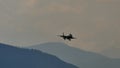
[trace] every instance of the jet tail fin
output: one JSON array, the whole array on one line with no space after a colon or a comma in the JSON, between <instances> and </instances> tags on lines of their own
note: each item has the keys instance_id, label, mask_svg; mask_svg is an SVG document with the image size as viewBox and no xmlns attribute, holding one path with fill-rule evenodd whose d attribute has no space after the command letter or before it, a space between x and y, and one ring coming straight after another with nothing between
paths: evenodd
<instances>
[{"instance_id":1,"label":"jet tail fin","mask_svg":"<svg viewBox=\"0 0 120 68\"><path fill-rule=\"evenodd\" d=\"M63 31L63 35L64 37L64 33Z\"/></svg>"}]
</instances>

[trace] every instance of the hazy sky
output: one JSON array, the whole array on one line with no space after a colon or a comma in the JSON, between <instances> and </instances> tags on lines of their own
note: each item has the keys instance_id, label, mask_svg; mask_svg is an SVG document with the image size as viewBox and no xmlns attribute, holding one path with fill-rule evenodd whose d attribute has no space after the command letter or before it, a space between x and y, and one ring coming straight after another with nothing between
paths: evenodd
<instances>
[{"instance_id":1,"label":"hazy sky","mask_svg":"<svg viewBox=\"0 0 120 68\"><path fill-rule=\"evenodd\" d=\"M64 42L74 47L89 51L97 52L108 55L112 57L120 58L120 10L120 0L0 0L0 41L3 43L11 44L17 46L27 46L48 42ZM57 37L56 35L60 34L63 32L67 33L65 34L72 33L77 37L77 40L73 40L72 42L65 41Z\"/></svg>"}]
</instances>

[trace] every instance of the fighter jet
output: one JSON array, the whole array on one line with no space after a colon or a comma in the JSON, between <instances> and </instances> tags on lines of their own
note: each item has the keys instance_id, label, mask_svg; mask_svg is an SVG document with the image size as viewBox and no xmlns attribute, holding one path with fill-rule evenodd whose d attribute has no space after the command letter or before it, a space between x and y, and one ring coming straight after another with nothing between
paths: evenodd
<instances>
[{"instance_id":1,"label":"fighter jet","mask_svg":"<svg viewBox=\"0 0 120 68\"><path fill-rule=\"evenodd\" d=\"M67 40L71 41L71 39L76 39L75 36L74 38L72 34L66 35L65 36L63 32L63 35L58 35L58 36L63 38L64 40L68 39Z\"/></svg>"}]
</instances>

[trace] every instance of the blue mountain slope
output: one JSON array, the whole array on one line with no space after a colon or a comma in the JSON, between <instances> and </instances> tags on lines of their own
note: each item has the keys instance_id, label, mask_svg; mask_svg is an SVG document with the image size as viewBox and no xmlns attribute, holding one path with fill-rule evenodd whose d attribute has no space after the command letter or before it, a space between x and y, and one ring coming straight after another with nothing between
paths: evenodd
<instances>
[{"instance_id":1,"label":"blue mountain slope","mask_svg":"<svg viewBox=\"0 0 120 68\"><path fill-rule=\"evenodd\" d=\"M112 59L98 54L90 52L85 51L75 48L69 46L63 43L45 43L43 44L31 46L29 48L37 49L45 52L51 54L55 55L60 58L66 62L72 63L73 64L79 67L84 68L120 68L120 59Z\"/></svg>"},{"instance_id":2,"label":"blue mountain slope","mask_svg":"<svg viewBox=\"0 0 120 68\"><path fill-rule=\"evenodd\" d=\"M37 50L29 49L20 48L11 46L4 44L0 44L0 68L77 68L77 67L70 64L66 63L62 61L56 57L52 55L48 54L45 53Z\"/></svg>"}]
</instances>

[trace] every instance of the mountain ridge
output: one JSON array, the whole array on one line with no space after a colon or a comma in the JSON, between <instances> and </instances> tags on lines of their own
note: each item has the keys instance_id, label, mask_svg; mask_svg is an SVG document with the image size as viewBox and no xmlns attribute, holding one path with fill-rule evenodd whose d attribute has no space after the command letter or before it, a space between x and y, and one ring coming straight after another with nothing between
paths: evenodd
<instances>
[{"instance_id":1,"label":"mountain ridge","mask_svg":"<svg viewBox=\"0 0 120 68\"><path fill-rule=\"evenodd\" d=\"M56 57L56 56L48 54L44 52L37 50L31 49L21 48L13 46L6 44L0 43L0 68L77 68L77 67L71 64L65 62Z\"/></svg>"},{"instance_id":2,"label":"mountain ridge","mask_svg":"<svg viewBox=\"0 0 120 68\"><path fill-rule=\"evenodd\" d=\"M112 59L105 56L99 54L86 51L80 50L81 49L71 47L66 44L57 42L53 43L55 42L52 42L48 43L50 42L36 45L29 47L30 48L37 49L50 54L55 55L61 59L66 62L68 62L75 65L79 67L86 68L102 68L100 67L105 68L113 68L117 66L119 68L120 66L120 59Z\"/></svg>"}]
</instances>

